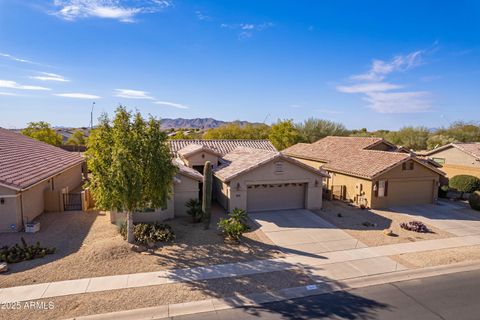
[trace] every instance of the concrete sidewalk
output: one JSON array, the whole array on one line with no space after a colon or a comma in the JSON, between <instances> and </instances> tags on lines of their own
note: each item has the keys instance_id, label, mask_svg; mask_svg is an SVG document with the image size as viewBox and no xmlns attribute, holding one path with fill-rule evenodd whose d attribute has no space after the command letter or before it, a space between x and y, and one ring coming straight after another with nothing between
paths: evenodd
<instances>
[{"instance_id":1,"label":"concrete sidewalk","mask_svg":"<svg viewBox=\"0 0 480 320\"><path fill-rule=\"evenodd\" d=\"M0 289L0 302L7 302L24 301L75 294L159 285L170 283L231 277L285 270L301 267L313 279L320 281L324 279L341 280L361 276L392 272L405 269L405 267L385 257L404 253L417 252L468 246L480 244L480 235L415 242L328 252L320 255L308 254L291 254L279 259L259 260L246 263L236 263L154 272L90 278L38 284Z\"/></svg>"}]
</instances>

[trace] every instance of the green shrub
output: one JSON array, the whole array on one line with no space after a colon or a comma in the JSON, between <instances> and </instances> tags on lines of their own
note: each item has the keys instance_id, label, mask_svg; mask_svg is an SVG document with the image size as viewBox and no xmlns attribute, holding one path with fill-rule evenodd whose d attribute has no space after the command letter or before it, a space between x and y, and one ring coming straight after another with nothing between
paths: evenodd
<instances>
[{"instance_id":1,"label":"green shrub","mask_svg":"<svg viewBox=\"0 0 480 320\"><path fill-rule=\"evenodd\" d=\"M439 187L438 192L438 197L441 198L447 198L448 193L449 189L450 188L446 185L443 185Z\"/></svg>"},{"instance_id":2,"label":"green shrub","mask_svg":"<svg viewBox=\"0 0 480 320\"><path fill-rule=\"evenodd\" d=\"M469 198L469 203L472 209L476 210L480 210L480 191L476 191L472 193Z\"/></svg>"},{"instance_id":3,"label":"green shrub","mask_svg":"<svg viewBox=\"0 0 480 320\"><path fill-rule=\"evenodd\" d=\"M53 254L56 252L56 248L49 248L41 247L39 242L37 241L35 245L27 245L27 244L23 237L21 239L22 245L16 244L10 247L4 246L0 248L0 262L15 263L22 262L20 261L30 260L38 258L42 258L48 254Z\"/></svg>"},{"instance_id":4,"label":"green shrub","mask_svg":"<svg viewBox=\"0 0 480 320\"><path fill-rule=\"evenodd\" d=\"M190 200L186 202L185 206L188 208L187 212L191 217L192 215L193 222L196 223L201 221L203 215L201 203L196 199L190 199Z\"/></svg>"},{"instance_id":5,"label":"green shrub","mask_svg":"<svg viewBox=\"0 0 480 320\"><path fill-rule=\"evenodd\" d=\"M155 223L151 224L145 223L135 223L134 226L134 236L135 242L145 245L150 243L163 242L167 242L175 240L175 235L172 229L169 225L165 224ZM127 238L127 227L125 222L120 227L120 233L126 241Z\"/></svg>"},{"instance_id":6,"label":"green shrub","mask_svg":"<svg viewBox=\"0 0 480 320\"><path fill-rule=\"evenodd\" d=\"M464 193L471 193L475 191L480 189L480 179L474 176L466 175L459 175L452 177L449 181L449 187L461 193L462 198Z\"/></svg>"},{"instance_id":7,"label":"green shrub","mask_svg":"<svg viewBox=\"0 0 480 320\"><path fill-rule=\"evenodd\" d=\"M249 228L246 222L247 221L246 212L240 209L235 209L229 214L229 218L221 218L218 224L218 228L224 235L228 239L232 240L239 241L244 232L248 231Z\"/></svg>"}]
</instances>

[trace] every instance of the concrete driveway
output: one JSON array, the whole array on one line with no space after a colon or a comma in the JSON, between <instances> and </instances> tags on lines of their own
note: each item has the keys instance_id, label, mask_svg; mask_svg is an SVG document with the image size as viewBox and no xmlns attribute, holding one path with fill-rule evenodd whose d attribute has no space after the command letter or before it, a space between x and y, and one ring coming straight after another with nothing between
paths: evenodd
<instances>
[{"instance_id":1,"label":"concrete driveway","mask_svg":"<svg viewBox=\"0 0 480 320\"><path fill-rule=\"evenodd\" d=\"M337 228L333 225L318 216L309 210L300 209L298 210L281 210L253 213L249 213L249 217L256 222L263 232L283 251L287 253L303 252L315 254L319 253L367 247L365 245L345 232Z\"/></svg>"},{"instance_id":2,"label":"concrete driveway","mask_svg":"<svg viewBox=\"0 0 480 320\"><path fill-rule=\"evenodd\" d=\"M441 200L436 204L410 206L394 207L391 210L400 214L407 215L413 220L418 220L448 232L457 236L464 236L480 234L480 212L472 210L468 205L464 203L445 200Z\"/></svg>"}]
</instances>

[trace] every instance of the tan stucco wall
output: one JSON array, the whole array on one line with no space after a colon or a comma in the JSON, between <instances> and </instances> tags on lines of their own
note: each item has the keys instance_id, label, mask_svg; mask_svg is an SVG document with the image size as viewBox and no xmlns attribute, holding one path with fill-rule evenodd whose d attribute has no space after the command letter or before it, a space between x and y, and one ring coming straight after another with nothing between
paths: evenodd
<instances>
[{"instance_id":1,"label":"tan stucco wall","mask_svg":"<svg viewBox=\"0 0 480 320\"><path fill-rule=\"evenodd\" d=\"M229 204L228 200L229 196L229 185L225 183L224 184L221 180L214 176L213 179L213 199L219 203L224 209L229 210L228 206Z\"/></svg>"},{"instance_id":2,"label":"tan stucco wall","mask_svg":"<svg viewBox=\"0 0 480 320\"><path fill-rule=\"evenodd\" d=\"M218 164L218 160L219 160L217 156L208 152L200 152L193 154L184 159L183 160L186 166L191 167L196 166L200 166L204 165L206 161L210 161L213 167L215 168Z\"/></svg>"},{"instance_id":3,"label":"tan stucco wall","mask_svg":"<svg viewBox=\"0 0 480 320\"><path fill-rule=\"evenodd\" d=\"M72 191L80 186L82 182L82 165L80 164L54 177L54 184L55 190L61 191L63 187L68 187L69 191Z\"/></svg>"},{"instance_id":4,"label":"tan stucco wall","mask_svg":"<svg viewBox=\"0 0 480 320\"><path fill-rule=\"evenodd\" d=\"M474 157L454 147L451 147L444 150L439 151L433 154L429 155L429 158L445 158L445 165L454 165L465 166L469 167L480 168L480 161L476 161Z\"/></svg>"},{"instance_id":5,"label":"tan stucco wall","mask_svg":"<svg viewBox=\"0 0 480 320\"><path fill-rule=\"evenodd\" d=\"M414 170L402 170L402 164L399 165L375 179L374 182L381 180L388 180L388 193L386 197L372 197L372 208L383 208L395 206L432 203L437 200L438 194L438 188L440 175L415 161Z\"/></svg>"},{"instance_id":6,"label":"tan stucco wall","mask_svg":"<svg viewBox=\"0 0 480 320\"><path fill-rule=\"evenodd\" d=\"M331 191L333 186L345 186L345 199L358 205L363 204L368 207L371 207L372 203L372 180L363 179L356 177L334 172L329 172L330 177L327 181L327 188ZM361 186L361 190L357 186Z\"/></svg>"},{"instance_id":7,"label":"tan stucco wall","mask_svg":"<svg viewBox=\"0 0 480 320\"><path fill-rule=\"evenodd\" d=\"M447 178L449 178L453 177L457 175L471 175L480 178L480 168L478 167L466 166L449 164L446 164L440 169L446 173Z\"/></svg>"},{"instance_id":8,"label":"tan stucco wall","mask_svg":"<svg viewBox=\"0 0 480 320\"><path fill-rule=\"evenodd\" d=\"M0 199L3 199L4 204L0 204L0 232L4 232L15 231L15 229L11 229L10 225L15 225L15 228L17 228L21 225L19 209L20 209L20 197L16 191L0 186Z\"/></svg>"},{"instance_id":9,"label":"tan stucco wall","mask_svg":"<svg viewBox=\"0 0 480 320\"><path fill-rule=\"evenodd\" d=\"M322 207L322 190L323 178L320 176L306 169L299 166L283 160L283 173L275 173L275 163L278 161L272 161L245 174L231 180L229 184L230 186L229 209L238 208L247 210L247 186L257 184L293 183L307 183L305 207L308 209L317 209ZM317 180L317 185L314 184Z\"/></svg>"},{"instance_id":10,"label":"tan stucco wall","mask_svg":"<svg viewBox=\"0 0 480 320\"><path fill-rule=\"evenodd\" d=\"M174 184L174 196L173 194L174 202L174 212L175 216L187 215L187 209L185 205L186 202L191 199L198 199L199 195L199 182L196 180L184 175L179 174L176 178L180 180L180 182Z\"/></svg>"},{"instance_id":11,"label":"tan stucco wall","mask_svg":"<svg viewBox=\"0 0 480 320\"><path fill-rule=\"evenodd\" d=\"M133 219L134 223L145 223L162 222L162 221L174 218L174 201L172 196L167 202L167 209L163 210L158 209L153 212L149 212L133 213ZM126 221L126 213L122 212L111 211L110 216L111 222L119 225Z\"/></svg>"}]
</instances>

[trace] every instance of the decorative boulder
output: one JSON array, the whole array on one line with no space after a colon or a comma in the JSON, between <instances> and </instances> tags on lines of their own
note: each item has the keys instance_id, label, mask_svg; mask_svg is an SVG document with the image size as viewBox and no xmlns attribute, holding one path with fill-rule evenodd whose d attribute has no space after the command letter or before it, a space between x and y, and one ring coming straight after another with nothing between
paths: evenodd
<instances>
[{"instance_id":1,"label":"decorative boulder","mask_svg":"<svg viewBox=\"0 0 480 320\"><path fill-rule=\"evenodd\" d=\"M0 273L3 273L8 271L8 264L5 262L0 262Z\"/></svg>"}]
</instances>

